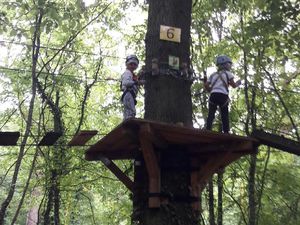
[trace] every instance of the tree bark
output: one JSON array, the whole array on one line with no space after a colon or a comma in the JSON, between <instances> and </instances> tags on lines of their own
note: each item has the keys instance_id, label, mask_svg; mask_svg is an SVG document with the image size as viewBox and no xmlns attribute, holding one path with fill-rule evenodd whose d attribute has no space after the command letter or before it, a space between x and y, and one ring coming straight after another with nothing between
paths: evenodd
<instances>
[{"instance_id":1,"label":"tree bark","mask_svg":"<svg viewBox=\"0 0 300 225\"><path fill-rule=\"evenodd\" d=\"M222 170L218 172L218 182L217 180L218 186L218 204L217 213L218 211L217 218L217 225L223 225L223 175L224 171Z\"/></svg>"},{"instance_id":2,"label":"tree bark","mask_svg":"<svg viewBox=\"0 0 300 225\"><path fill-rule=\"evenodd\" d=\"M168 67L169 56L175 56L179 58L181 64L186 62L189 67L190 63L190 36L191 14L191 7L192 1L168 0L161 1L157 0L149 0L148 27L146 38L146 70L151 71L152 65L152 61L157 59L159 68L162 69ZM191 82L171 76L166 74L164 69L161 74L154 76L150 75L146 76L145 93L145 118L155 120L171 123L175 123L180 122L188 126L192 126L192 112L191 89L190 91ZM160 40L160 25L165 25L175 27L181 29L181 43Z\"/></svg>"},{"instance_id":3,"label":"tree bark","mask_svg":"<svg viewBox=\"0 0 300 225\"><path fill-rule=\"evenodd\" d=\"M149 0L148 23L148 28L146 36L146 73L145 96L145 119L171 123L177 123L185 126L192 127L192 113L191 88L192 82L188 79L183 79L179 74L180 70L170 73L175 70L169 66L169 56L174 56L179 58L179 64L186 64L189 69L190 63L190 33L192 1L170 0ZM183 146L170 146L166 149L159 149L154 146L154 150L159 161L161 190L160 197L168 200L161 204L160 208L152 209L148 207L148 175L142 157L136 159L135 168L135 183L133 201L133 212L132 216L133 224L154 225L175 225L184 224L195 225L199 224L198 218L192 208L190 196L191 174L191 166L190 157L186 152ZM170 26L181 29L181 39L180 43L170 41L160 40L160 25ZM152 62L156 62L157 69L154 75Z\"/></svg>"},{"instance_id":4,"label":"tree bark","mask_svg":"<svg viewBox=\"0 0 300 225\"><path fill-rule=\"evenodd\" d=\"M213 178L211 178L208 183L208 189L209 195L208 195L209 211L209 224L212 225L216 225L215 221L214 204L214 199L213 182Z\"/></svg>"},{"instance_id":5,"label":"tree bark","mask_svg":"<svg viewBox=\"0 0 300 225\"><path fill-rule=\"evenodd\" d=\"M36 94L37 89L36 74L37 61L39 53L40 47L40 28L43 16L43 12L41 9L36 16L36 24L35 31L33 39L33 47L34 45L32 52L32 78L31 76L32 81L31 94L32 94L29 106L27 119L26 124L26 128L23 140L22 141L15 168L10 187L8 193L7 197L4 200L1 205L0 212L0 225L4 225L4 220L7 209L14 195L16 185L22 160L24 155L25 147L25 145L30 134L30 130L32 125L33 116L33 112Z\"/></svg>"},{"instance_id":6,"label":"tree bark","mask_svg":"<svg viewBox=\"0 0 300 225\"><path fill-rule=\"evenodd\" d=\"M249 225L256 225L256 205L255 188L255 180L256 168L256 164L257 156L255 155L251 155L250 160L249 174L248 189L249 207Z\"/></svg>"}]
</instances>

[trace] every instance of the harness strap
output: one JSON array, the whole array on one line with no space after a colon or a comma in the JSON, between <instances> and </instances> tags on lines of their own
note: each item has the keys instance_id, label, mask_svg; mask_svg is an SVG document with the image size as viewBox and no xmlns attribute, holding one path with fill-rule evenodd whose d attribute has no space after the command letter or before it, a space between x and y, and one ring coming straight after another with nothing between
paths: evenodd
<instances>
[{"instance_id":1,"label":"harness strap","mask_svg":"<svg viewBox=\"0 0 300 225\"><path fill-rule=\"evenodd\" d=\"M211 85L211 89L213 89L213 88L216 84L219 79L221 79L221 80L223 84L226 89L227 93L229 91L228 88L228 81L229 83L228 79L229 81L228 74L225 72L227 71L224 71L227 79L227 83L222 76L222 74L218 73L220 72L215 73L218 77L216 79Z\"/></svg>"},{"instance_id":2,"label":"harness strap","mask_svg":"<svg viewBox=\"0 0 300 225\"><path fill-rule=\"evenodd\" d=\"M129 92L135 100L136 96L136 95L133 90L128 90L128 89L124 91L121 97L122 102L124 97L128 92Z\"/></svg>"},{"instance_id":3,"label":"harness strap","mask_svg":"<svg viewBox=\"0 0 300 225\"><path fill-rule=\"evenodd\" d=\"M123 100L126 94L129 92L132 96L134 100L135 106L137 104L136 97L136 95L133 90L128 90L128 89L124 91L121 97L121 101L123 102Z\"/></svg>"}]
</instances>

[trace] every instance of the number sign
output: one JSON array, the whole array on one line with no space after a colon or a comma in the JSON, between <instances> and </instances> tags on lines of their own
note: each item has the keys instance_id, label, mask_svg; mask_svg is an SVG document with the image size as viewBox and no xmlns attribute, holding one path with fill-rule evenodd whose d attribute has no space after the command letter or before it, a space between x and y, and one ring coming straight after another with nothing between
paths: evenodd
<instances>
[{"instance_id":1,"label":"number sign","mask_svg":"<svg viewBox=\"0 0 300 225\"><path fill-rule=\"evenodd\" d=\"M172 27L161 25L160 28L160 39L163 40L171 41L180 43L181 35L181 29L179 28Z\"/></svg>"}]
</instances>

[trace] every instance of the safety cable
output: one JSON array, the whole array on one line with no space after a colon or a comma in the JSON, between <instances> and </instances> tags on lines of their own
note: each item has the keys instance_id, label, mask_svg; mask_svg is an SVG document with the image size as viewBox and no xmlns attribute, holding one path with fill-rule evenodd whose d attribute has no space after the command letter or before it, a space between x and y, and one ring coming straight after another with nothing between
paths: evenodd
<instances>
[{"instance_id":1,"label":"safety cable","mask_svg":"<svg viewBox=\"0 0 300 225\"><path fill-rule=\"evenodd\" d=\"M78 79L79 76L69 75L70 74L53 73L45 72L41 71L39 72L40 74L51 75L57 76L68 77L70 79L83 82L85 80L81 79ZM30 69L25 70L27 69L12 68L0 66L0 71L14 71L20 73L30 72ZM105 82L112 81L114 82L118 81L119 83L119 79L111 78L105 78L99 79L99 78L95 81L98 82ZM94 78L90 77L85 78L89 80L94 80Z\"/></svg>"},{"instance_id":2,"label":"safety cable","mask_svg":"<svg viewBox=\"0 0 300 225\"><path fill-rule=\"evenodd\" d=\"M64 52L75 53L85 55L95 56L111 58L120 59L125 59L125 57L119 57L114 55L100 54L99 54L88 52L75 51L73 50L64 49ZM15 42L14 41L0 40L0 44L4 45L7 44L22 45L20 46L32 47L32 45L30 44ZM62 50L61 49L56 47L52 47L40 46L41 49L48 49L56 51Z\"/></svg>"}]
</instances>

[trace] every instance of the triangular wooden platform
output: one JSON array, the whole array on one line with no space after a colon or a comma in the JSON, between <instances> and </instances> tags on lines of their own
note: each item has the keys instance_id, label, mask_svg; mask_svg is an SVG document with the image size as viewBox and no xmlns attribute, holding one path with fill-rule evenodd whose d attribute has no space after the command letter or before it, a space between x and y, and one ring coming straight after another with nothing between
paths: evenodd
<instances>
[{"instance_id":1,"label":"triangular wooden platform","mask_svg":"<svg viewBox=\"0 0 300 225\"><path fill-rule=\"evenodd\" d=\"M99 154L102 158L104 156L112 160L123 159L134 159L141 147L139 133L142 127L149 126L149 130L145 131L147 136L154 145L158 146L162 149L166 146L171 144L182 145L186 146L186 150L195 157L208 158L226 154L226 155L230 154L234 158L248 154L252 154L256 152L256 147L259 143L256 139L252 138L228 134L224 134L211 131L185 127L164 123L138 119L133 119L123 122L103 138L89 148L85 153L86 159L90 161L99 160ZM226 164L230 163L230 159L227 163Z\"/></svg>"},{"instance_id":2,"label":"triangular wooden platform","mask_svg":"<svg viewBox=\"0 0 300 225\"><path fill-rule=\"evenodd\" d=\"M100 160L127 186L132 192L134 182L121 171L111 160L133 159L142 152L144 159L148 174L149 186L149 208L158 208L162 203L160 196L161 182L160 178L161 166L159 161L158 152L165 151L163 152L171 155L174 152L167 146L180 146L181 151L186 151L190 160L190 165L193 169L190 174L191 198L198 199L200 193L203 189L207 181L218 169L223 168L244 155L256 153L259 143L256 139L252 138L228 134L224 134L210 131L190 128L164 123L138 119L133 119L123 122L103 138L87 150L84 157L89 161ZM198 212L200 205L196 201L192 206Z\"/></svg>"}]
</instances>

